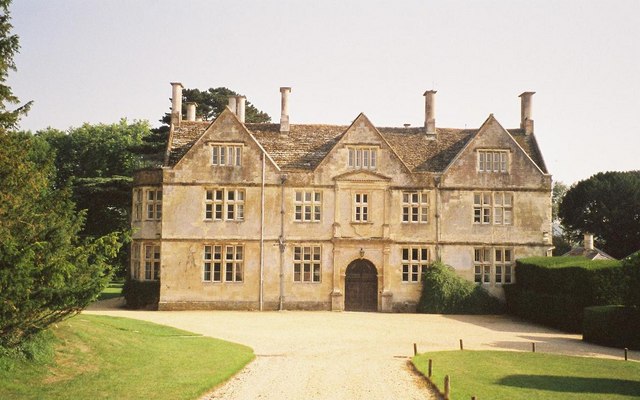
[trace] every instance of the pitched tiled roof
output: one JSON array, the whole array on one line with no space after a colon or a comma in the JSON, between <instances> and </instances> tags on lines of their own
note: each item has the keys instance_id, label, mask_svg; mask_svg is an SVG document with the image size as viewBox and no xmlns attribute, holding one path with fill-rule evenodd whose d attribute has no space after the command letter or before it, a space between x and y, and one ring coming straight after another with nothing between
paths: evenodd
<instances>
[{"instance_id":1,"label":"pitched tiled roof","mask_svg":"<svg viewBox=\"0 0 640 400\"><path fill-rule=\"evenodd\" d=\"M349 126L325 125L291 125L289 134L280 134L279 124L249 123L244 125L279 167L284 170L314 170L340 139ZM437 128L437 139L429 139L425 136L423 127L413 128L394 128L384 127L377 129L410 170L416 172L442 172L478 131L470 129ZM179 127L175 127L171 138L167 166L173 166L180 160L212 123L211 121L197 122L182 121ZM524 150L540 168L546 174L546 169L533 135L525 135L522 130L509 130L509 132Z\"/></svg>"},{"instance_id":2,"label":"pitched tiled roof","mask_svg":"<svg viewBox=\"0 0 640 400\"><path fill-rule=\"evenodd\" d=\"M437 139L429 139L425 136L424 128L377 128L398 155L412 171L419 172L442 172L478 130L472 130L441 128L437 128Z\"/></svg>"},{"instance_id":3,"label":"pitched tiled roof","mask_svg":"<svg viewBox=\"0 0 640 400\"><path fill-rule=\"evenodd\" d=\"M280 168L286 170L314 170L329 152L348 128L348 126L322 125L290 125L290 132L286 134L280 134L280 124L244 124Z\"/></svg>"},{"instance_id":4,"label":"pitched tiled roof","mask_svg":"<svg viewBox=\"0 0 640 400\"><path fill-rule=\"evenodd\" d=\"M531 158L541 170L544 173L548 173L546 167L535 138L532 134L528 135L521 129L508 129L508 131L511 135L516 141Z\"/></svg>"},{"instance_id":5,"label":"pitched tiled roof","mask_svg":"<svg viewBox=\"0 0 640 400\"><path fill-rule=\"evenodd\" d=\"M173 132L169 140L171 141L168 155L168 159L166 163L169 166L173 166L181 159L212 123L211 121L182 121L179 127L175 127Z\"/></svg>"},{"instance_id":6,"label":"pitched tiled roof","mask_svg":"<svg viewBox=\"0 0 640 400\"><path fill-rule=\"evenodd\" d=\"M603 251L596 248L589 249L582 247L575 247L568 252L562 255L565 256L583 256L591 260L598 258L602 258L606 259L615 260L614 258Z\"/></svg>"}]
</instances>

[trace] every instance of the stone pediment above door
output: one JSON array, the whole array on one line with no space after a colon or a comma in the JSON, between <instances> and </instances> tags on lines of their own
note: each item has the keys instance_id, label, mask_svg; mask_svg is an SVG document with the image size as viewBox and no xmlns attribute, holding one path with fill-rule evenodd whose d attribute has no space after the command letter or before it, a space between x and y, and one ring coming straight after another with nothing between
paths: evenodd
<instances>
[{"instance_id":1,"label":"stone pediment above door","mask_svg":"<svg viewBox=\"0 0 640 400\"><path fill-rule=\"evenodd\" d=\"M372 171L360 170L349 172L333 177L336 182L374 182L385 183L390 181L391 177L386 176Z\"/></svg>"}]
</instances>

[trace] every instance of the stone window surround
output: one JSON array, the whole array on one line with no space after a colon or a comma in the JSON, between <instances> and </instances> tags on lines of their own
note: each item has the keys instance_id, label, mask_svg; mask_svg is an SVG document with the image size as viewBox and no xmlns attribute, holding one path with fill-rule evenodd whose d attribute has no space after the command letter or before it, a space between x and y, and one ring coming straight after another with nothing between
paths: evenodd
<instances>
[{"instance_id":1,"label":"stone window surround","mask_svg":"<svg viewBox=\"0 0 640 400\"><path fill-rule=\"evenodd\" d=\"M478 173L499 173L508 174L510 170L510 149L496 149L490 148L486 149L476 149L477 155L477 162L476 164Z\"/></svg>"},{"instance_id":2,"label":"stone window surround","mask_svg":"<svg viewBox=\"0 0 640 400\"><path fill-rule=\"evenodd\" d=\"M322 246L315 244L293 245L293 283L321 283L322 255Z\"/></svg>"},{"instance_id":3,"label":"stone window surround","mask_svg":"<svg viewBox=\"0 0 640 400\"><path fill-rule=\"evenodd\" d=\"M509 284L514 283L514 249L510 247L490 246L473 248L474 256L474 283L488 286L501 286L505 284Z\"/></svg>"},{"instance_id":4,"label":"stone window surround","mask_svg":"<svg viewBox=\"0 0 640 400\"><path fill-rule=\"evenodd\" d=\"M145 214L145 220L162 220L162 203L163 195L162 188L154 187L147 187L142 189L144 193L143 197Z\"/></svg>"},{"instance_id":5,"label":"stone window surround","mask_svg":"<svg viewBox=\"0 0 640 400\"><path fill-rule=\"evenodd\" d=\"M401 222L405 224L416 223L428 223L429 221L428 214L429 216L430 193L429 191L421 190L402 190L401 195L402 207Z\"/></svg>"},{"instance_id":6,"label":"stone window surround","mask_svg":"<svg viewBox=\"0 0 640 400\"><path fill-rule=\"evenodd\" d=\"M366 224L371 223L369 209L370 202L369 202L371 195L369 191L354 190L352 193L352 223L359 224Z\"/></svg>"},{"instance_id":7,"label":"stone window surround","mask_svg":"<svg viewBox=\"0 0 640 400\"><path fill-rule=\"evenodd\" d=\"M474 225L485 225L508 226L513 225L514 193L507 191L475 191L473 194L473 219L472 221Z\"/></svg>"},{"instance_id":8,"label":"stone window surround","mask_svg":"<svg viewBox=\"0 0 640 400\"><path fill-rule=\"evenodd\" d=\"M205 207L204 220L218 222L222 221L233 222L242 222L245 220L244 215L244 208L246 197L246 189L220 187L214 188L205 188L204 203ZM233 192L232 198L229 197Z\"/></svg>"},{"instance_id":9,"label":"stone window surround","mask_svg":"<svg viewBox=\"0 0 640 400\"><path fill-rule=\"evenodd\" d=\"M243 150L244 144L235 142L215 142L208 145L211 147L211 165L217 167L237 167L242 166Z\"/></svg>"},{"instance_id":10,"label":"stone window surround","mask_svg":"<svg viewBox=\"0 0 640 400\"><path fill-rule=\"evenodd\" d=\"M375 145L347 145L348 159L347 166L351 169L376 170L378 162L378 153L379 146Z\"/></svg>"},{"instance_id":11,"label":"stone window surround","mask_svg":"<svg viewBox=\"0 0 640 400\"><path fill-rule=\"evenodd\" d=\"M223 243L206 243L203 247L203 259L201 279L203 283L219 283L240 284L244 282L244 244L240 243L225 242Z\"/></svg>"},{"instance_id":12,"label":"stone window surround","mask_svg":"<svg viewBox=\"0 0 640 400\"><path fill-rule=\"evenodd\" d=\"M402 267L401 271L402 277L402 283L413 284L420 283L422 279L422 275L428 267L430 262L430 251L428 247L422 246L409 246L401 248L401 253Z\"/></svg>"},{"instance_id":13,"label":"stone window surround","mask_svg":"<svg viewBox=\"0 0 640 400\"><path fill-rule=\"evenodd\" d=\"M322 218L322 206L323 196L322 191L312 190L303 190L295 190L294 197L294 222L305 223L312 223L321 222Z\"/></svg>"},{"instance_id":14,"label":"stone window surround","mask_svg":"<svg viewBox=\"0 0 640 400\"><path fill-rule=\"evenodd\" d=\"M160 273L160 264L161 260L160 256L161 252L160 244L156 242L145 242L142 247L143 251L144 261L144 275L143 280L150 281L154 281L159 279Z\"/></svg>"}]
</instances>

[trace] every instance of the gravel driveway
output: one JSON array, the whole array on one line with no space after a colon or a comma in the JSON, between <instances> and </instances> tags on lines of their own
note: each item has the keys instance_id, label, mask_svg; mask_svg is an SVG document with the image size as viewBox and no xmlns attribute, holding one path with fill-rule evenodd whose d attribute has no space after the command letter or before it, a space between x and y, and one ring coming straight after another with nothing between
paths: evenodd
<instances>
[{"instance_id":1,"label":"gravel driveway","mask_svg":"<svg viewBox=\"0 0 640 400\"><path fill-rule=\"evenodd\" d=\"M257 358L235 377L205 397L205 399L368 399L431 399L426 383L413 373L407 363L413 352L413 343L417 344L419 352L435 350L457 349L462 338L466 349L530 350L532 342L536 342L536 351L589 356L620 358L622 351L583 343L579 335L570 335L517 321L505 316L458 316L340 312L307 312L295 311L273 312L200 311L166 312L121 310L97 305L85 312L145 320L248 345L254 349ZM630 359L640 360L640 352L629 352Z\"/></svg>"}]
</instances>

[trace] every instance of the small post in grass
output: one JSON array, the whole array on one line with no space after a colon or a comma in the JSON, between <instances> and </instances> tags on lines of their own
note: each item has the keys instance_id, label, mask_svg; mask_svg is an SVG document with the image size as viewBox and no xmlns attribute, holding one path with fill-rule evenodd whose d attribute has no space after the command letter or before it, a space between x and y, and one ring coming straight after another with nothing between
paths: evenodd
<instances>
[{"instance_id":1,"label":"small post in grass","mask_svg":"<svg viewBox=\"0 0 640 400\"><path fill-rule=\"evenodd\" d=\"M624 357L625 361L628 361L628 348L624 348Z\"/></svg>"},{"instance_id":2,"label":"small post in grass","mask_svg":"<svg viewBox=\"0 0 640 400\"><path fill-rule=\"evenodd\" d=\"M417 354L417 344L415 343L413 343L414 356L418 355Z\"/></svg>"},{"instance_id":3,"label":"small post in grass","mask_svg":"<svg viewBox=\"0 0 640 400\"><path fill-rule=\"evenodd\" d=\"M432 373L433 361L434 360L430 359L428 361L428 377L430 378L432 377Z\"/></svg>"},{"instance_id":4,"label":"small post in grass","mask_svg":"<svg viewBox=\"0 0 640 400\"><path fill-rule=\"evenodd\" d=\"M463 344L463 340L461 339L459 340L460 348L461 351L464 350Z\"/></svg>"},{"instance_id":5,"label":"small post in grass","mask_svg":"<svg viewBox=\"0 0 640 400\"><path fill-rule=\"evenodd\" d=\"M450 398L450 386L451 384L449 375L446 375L444 379L444 394L445 400L449 400Z\"/></svg>"},{"instance_id":6,"label":"small post in grass","mask_svg":"<svg viewBox=\"0 0 640 400\"><path fill-rule=\"evenodd\" d=\"M472 396L471 399L472 400L477 400L477 397L476 396Z\"/></svg>"},{"instance_id":7,"label":"small post in grass","mask_svg":"<svg viewBox=\"0 0 640 400\"><path fill-rule=\"evenodd\" d=\"M532 352L535 353L536 351L536 343L534 342L532 342Z\"/></svg>"}]
</instances>

